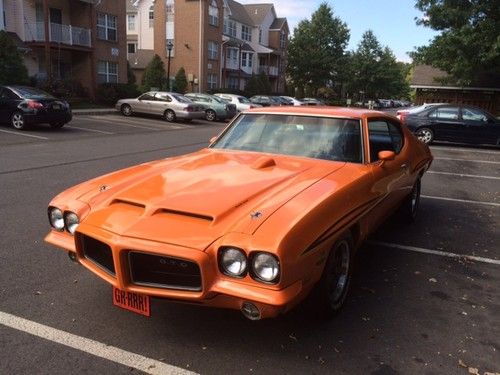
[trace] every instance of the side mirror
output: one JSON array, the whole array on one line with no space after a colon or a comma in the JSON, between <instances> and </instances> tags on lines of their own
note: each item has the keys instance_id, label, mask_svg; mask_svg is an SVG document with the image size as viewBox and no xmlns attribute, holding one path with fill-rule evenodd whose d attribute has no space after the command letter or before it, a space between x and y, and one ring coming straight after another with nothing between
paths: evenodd
<instances>
[{"instance_id":1,"label":"side mirror","mask_svg":"<svg viewBox=\"0 0 500 375\"><path fill-rule=\"evenodd\" d=\"M378 157L381 162L381 167L385 162L389 161L394 160L395 156L395 152L393 151L381 151L378 153Z\"/></svg>"}]
</instances>

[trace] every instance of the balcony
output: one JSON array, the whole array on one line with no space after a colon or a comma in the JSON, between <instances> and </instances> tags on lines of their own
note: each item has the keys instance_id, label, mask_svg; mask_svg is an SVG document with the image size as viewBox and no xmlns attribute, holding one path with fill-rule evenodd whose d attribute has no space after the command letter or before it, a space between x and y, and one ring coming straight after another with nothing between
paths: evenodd
<instances>
[{"instance_id":1,"label":"balcony","mask_svg":"<svg viewBox=\"0 0 500 375\"><path fill-rule=\"evenodd\" d=\"M259 68L259 73L264 73L268 75L269 76L278 76L279 74L278 67L264 65L260 65Z\"/></svg>"},{"instance_id":2,"label":"balcony","mask_svg":"<svg viewBox=\"0 0 500 375\"><path fill-rule=\"evenodd\" d=\"M89 29L82 28L69 25L65 25L54 23L50 23L49 30L49 42L58 43L73 46L81 46L91 48L91 30ZM44 22L33 22L35 23L25 24L25 42L45 42L45 29Z\"/></svg>"}]
</instances>

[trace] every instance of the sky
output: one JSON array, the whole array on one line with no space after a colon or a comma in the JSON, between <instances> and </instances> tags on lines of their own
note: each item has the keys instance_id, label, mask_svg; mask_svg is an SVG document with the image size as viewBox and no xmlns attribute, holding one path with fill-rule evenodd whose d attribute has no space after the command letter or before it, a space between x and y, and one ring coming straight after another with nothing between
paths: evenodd
<instances>
[{"instance_id":1,"label":"sky","mask_svg":"<svg viewBox=\"0 0 500 375\"><path fill-rule=\"evenodd\" d=\"M414 49L414 47L425 45L438 34L432 29L416 25L415 17L421 18L423 14L414 7L417 0L286 0L236 0L243 4L266 3L273 3L278 17L286 17L290 28L291 32L302 19L310 19L312 14L322 2L327 2L333 10L333 14L347 24L350 31L350 41L347 49L355 50L365 30L371 29L382 46L387 46L392 50L399 61L410 62L411 58L406 54Z\"/></svg>"}]
</instances>

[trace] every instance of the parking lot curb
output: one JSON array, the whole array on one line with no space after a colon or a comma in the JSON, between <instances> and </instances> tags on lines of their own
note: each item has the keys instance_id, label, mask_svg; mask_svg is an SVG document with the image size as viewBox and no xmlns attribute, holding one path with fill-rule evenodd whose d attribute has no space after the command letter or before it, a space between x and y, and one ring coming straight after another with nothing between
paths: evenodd
<instances>
[{"instance_id":1,"label":"parking lot curb","mask_svg":"<svg viewBox=\"0 0 500 375\"><path fill-rule=\"evenodd\" d=\"M72 110L72 114L75 116L84 115L103 115L112 114L116 114L119 112L115 109L111 108L107 109L99 109L79 110Z\"/></svg>"}]
</instances>

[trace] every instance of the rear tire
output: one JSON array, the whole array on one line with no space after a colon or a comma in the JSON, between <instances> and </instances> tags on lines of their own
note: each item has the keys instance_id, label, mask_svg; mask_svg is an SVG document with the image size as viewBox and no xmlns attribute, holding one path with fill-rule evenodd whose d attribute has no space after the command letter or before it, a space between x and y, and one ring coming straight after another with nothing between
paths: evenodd
<instances>
[{"instance_id":1,"label":"rear tire","mask_svg":"<svg viewBox=\"0 0 500 375\"><path fill-rule=\"evenodd\" d=\"M132 115L133 112L132 111L131 106L127 104L123 104L120 109L122 114L127 117Z\"/></svg>"},{"instance_id":2,"label":"rear tire","mask_svg":"<svg viewBox=\"0 0 500 375\"><path fill-rule=\"evenodd\" d=\"M166 121L170 122L174 122L176 120L176 116L174 112L171 110L166 110L164 114L164 117Z\"/></svg>"},{"instance_id":3,"label":"rear tire","mask_svg":"<svg viewBox=\"0 0 500 375\"><path fill-rule=\"evenodd\" d=\"M330 318L339 313L347 297L352 276L353 262L353 243L352 238L349 234L340 238L335 244L331 250L327 259L324 270L316 289L318 311L321 317Z\"/></svg>"},{"instance_id":4,"label":"rear tire","mask_svg":"<svg viewBox=\"0 0 500 375\"><path fill-rule=\"evenodd\" d=\"M11 119L11 124L15 129L20 130L26 130L28 127L26 123L25 117L23 113L18 111L17 111L12 114Z\"/></svg>"},{"instance_id":5,"label":"rear tire","mask_svg":"<svg viewBox=\"0 0 500 375\"><path fill-rule=\"evenodd\" d=\"M430 144L432 143L434 139L434 135L433 131L429 128L423 127L425 128L421 128L416 131L416 135L419 140L426 144Z\"/></svg>"},{"instance_id":6,"label":"rear tire","mask_svg":"<svg viewBox=\"0 0 500 375\"><path fill-rule=\"evenodd\" d=\"M205 119L208 121L215 121L217 118L215 111L208 109L205 113Z\"/></svg>"}]
</instances>

